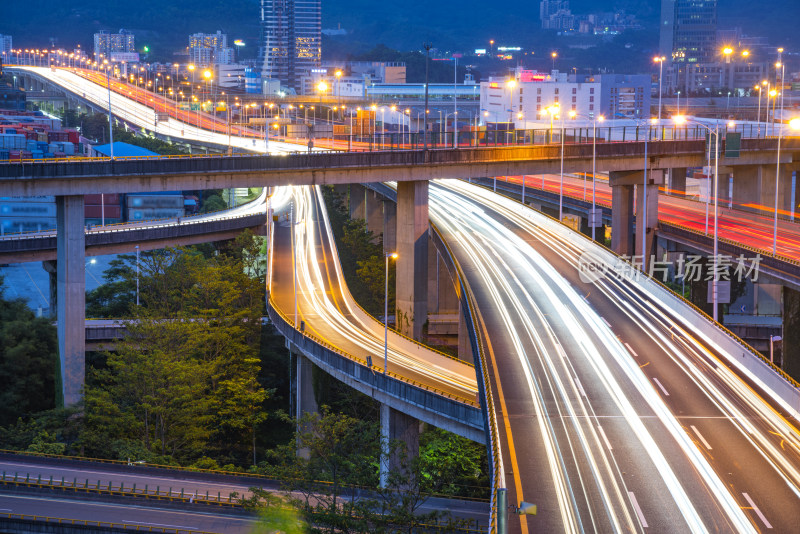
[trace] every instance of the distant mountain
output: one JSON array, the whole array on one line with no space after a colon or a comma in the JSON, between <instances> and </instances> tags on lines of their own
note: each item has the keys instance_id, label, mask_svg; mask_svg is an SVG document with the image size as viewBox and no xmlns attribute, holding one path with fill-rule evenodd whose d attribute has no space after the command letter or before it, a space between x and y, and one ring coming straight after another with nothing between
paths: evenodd
<instances>
[{"instance_id":1,"label":"distant mountain","mask_svg":"<svg viewBox=\"0 0 800 534\"><path fill-rule=\"evenodd\" d=\"M55 37L58 46L71 47L78 43L90 49L93 32L102 29L116 30L123 28L135 31L138 46L149 45L153 58L170 59L172 52L187 45L188 35L195 32L227 31L231 39L242 38L248 43L244 51L247 56L254 56L257 48L259 0L85 0L78 2L40 0L32 4L7 1L0 19L0 33L13 35L15 47L40 46ZM498 4L472 0L439 2L427 0L407 0L401 3L379 2L372 0L323 0L323 28L336 28L340 26L348 32L345 42L360 44L362 52L379 43L401 50L419 48L423 41L432 41L438 48L466 50L487 45L489 40L522 46L546 46L554 34L540 30L537 0L512 0ZM766 2L747 0L720 0L720 27L741 26L748 35L768 35L771 41L791 49L800 50L800 40L795 29L800 9L797 0L770 0ZM584 13L622 9L635 14L650 28L650 37L655 40L660 7L657 0L571 0L574 13Z\"/></svg>"}]
</instances>

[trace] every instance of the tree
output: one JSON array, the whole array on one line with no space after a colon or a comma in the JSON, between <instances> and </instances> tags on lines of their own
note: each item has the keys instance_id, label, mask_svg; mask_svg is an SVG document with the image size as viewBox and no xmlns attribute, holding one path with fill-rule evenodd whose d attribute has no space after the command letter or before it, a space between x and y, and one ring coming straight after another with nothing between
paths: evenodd
<instances>
[{"instance_id":1,"label":"tree","mask_svg":"<svg viewBox=\"0 0 800 534\"><path fill-rule=\"evenodd\" d=\"M142 450L170 459L190 460L210 450L243 460L247 451L255 452L255 428L267 417L262 407L270 393L259 384L260 362L258 350L264 301L261 281L245 273L242 257L257 262L253 239L243 238L242 243L250 246L246 252L235 246L238 252L207 257L192 249L166 249L147 252L140 256L140 307L133 307L127 334L107 356L107 369L96 369L87 385L87 430L82 444L96 453L110 453L109 445L120 439L117 450L129 450L138 443ZM123 292L129 291L132 257L126 257L106 279Z\"/></svg>"},{"instance_id":2,"label":"tree","mask_svg":"<svg viewBox=\"0 0 800 534\"><path fill-rule=\"evenodd\" d=\"M59 364L56 328L47 318L36 318L23 299L8 300L4 298L2 290L3 280L0 276L0 385L0 426L10 425L20 417L24 417L36 412L54 408L56 401L56 377Z\"/></svg>"}]
</instances>

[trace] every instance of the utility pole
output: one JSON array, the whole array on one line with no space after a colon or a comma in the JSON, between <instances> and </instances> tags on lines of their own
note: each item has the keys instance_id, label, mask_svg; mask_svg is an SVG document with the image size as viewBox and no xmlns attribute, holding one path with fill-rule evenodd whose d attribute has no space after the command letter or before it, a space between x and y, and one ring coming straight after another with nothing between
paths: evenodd
<instances>
[{"instance_id":1,"label":"utility pole","mask_svg":"<svg viewBox=\"0 0 800 534\"><path fill-rule=\"evenodd\" d=\"M427 150L427 128L428 120L427 122L429 95L429 62L430 50L432 47L432 43L427 42L422 45L426 52L425 75L425 92L423 116L423 128L424 142L423 146L424 150Z\"/></svg>"}]
</instances>

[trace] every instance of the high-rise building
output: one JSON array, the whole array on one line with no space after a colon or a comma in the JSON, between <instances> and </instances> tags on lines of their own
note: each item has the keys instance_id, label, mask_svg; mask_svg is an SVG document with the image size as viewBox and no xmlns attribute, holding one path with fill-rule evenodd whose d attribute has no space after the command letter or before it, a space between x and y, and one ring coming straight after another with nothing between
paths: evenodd
<instances>
[{"instance_id":1,"label":"high-rise building","mask_svg":"<svg viewBox=\"0 0 800 534\"><path fill-rule=\"evenodd\" d=\"M228 65L234 63L234 53L232 48L228 47L227 42L227 35L218 30L215 34L211 34L197 33L189 36L189 62L200 68L202 68L218 64Z\"/></svg>"},{"instance_id":2,"label":"high-rise building","mask_svg":"<svg viewBox=\"0 0 800 534\"><path fill-rule=\"evenodd\" d=\"M702 63L714 61L718 54L716 49L717 37L717 0L662 0L660 36L660 50L662 55L675 64L692 63Z\"/></svg>"},{"instance_id":3,"label":"high-rise building","mask_svg":"<svg viewBox=\"0 0 800 534\"><path fill-rule=\"evenodd\" d=\"M112 54L120 53L125 54L131 54L136 52L133 33L120 28L118 33L113 34L106 31L102 31L94 34L94 51L95 61L101 61L104 59L112 60Z\"/></svg>"},{"instance_id":4,"label":"high-rise building","mask_svg":"<svg viewBox=\"0 0 800 534\"><path fill-rule=\"evenodd\" d=\"M302 77L321 64L321 0L261 0L261 19L262 31L260 57L262 64L262 78L280 80L281 84L296 90L300 89Z\"/></svg>"},{"instance_id":5,"label":"high-rise building","mask_svg":"<svg viewBox=\"0 0 800 534\"><path fill-rule=\"evenodd\" d=\"M568 0L542 0L540 3L540 17L542 29L563 30L571 30L575 29L575 17L571 12Z\"/></svg>"},{"instance_id":6,"label":"high-rise building","mask_svg":"<svg viewBox=\"0 0 800 534\"><path fill-rule=\"evenodd\" d=\"M12 46L12 38L10 35L6 35L0 34L0 58L7 62L10 57Z\"/></svg>"}]
</instances>

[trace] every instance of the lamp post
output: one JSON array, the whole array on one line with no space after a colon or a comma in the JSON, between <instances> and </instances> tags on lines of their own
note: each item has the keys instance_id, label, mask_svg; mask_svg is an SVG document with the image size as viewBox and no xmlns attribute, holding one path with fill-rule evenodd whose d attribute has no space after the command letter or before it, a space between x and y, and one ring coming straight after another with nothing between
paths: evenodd
<instances>
[{"instance_id":1,"label":"lamp post","mask_svg":"<svg viewBox=\"0 0 800 534\"><path fill-rule=\"evenodd\" d=\"M139 250L139 245L135 245L136 261L136 304L138 307L140 303L139 296L139 288L140 268L139 257L140 259Z\"/></svg>"},{"instance_id":2,"label":"lamp post","mask_svg":"<svg viewBox=\"0 0 800 534\"><path fill-rule=\"evenodd\" d=\"M595 232L597 220L596 219L596 143L597 123L598 119L602 123L605 117L601 115L595 119L593 123L593 140L592 181L592 218L594 219L592 222L592 240L595 241ZM585 199L585 180L584 182L584 201Z\"/></svg>"},{"instance_id":3,"label":"lamp post","mask_svg":"<svg viewBox=\"0 0 800 534\"><path fill-rule=\"evenodd\" d=\"M339 70L335 71L336 86L337 106L341 108L341 102L340 83L340 79L342 75L343 74L341 70Z\"/></svg>"},{"instance_id":4,"label":"lamp post","mask_svg":"<svg viewBox=\"0 0 800 534\"><path fill-rule=\"evenodd\" d=\"M658 116L659 124L662 118L662 94L663 64L666 59L664 56L654 57L654 62L659 63L660 70L659 77L659 95Z\"/></svg>"},{"instance_id":5,"label":"lamp post","mask_svg":"<svg viewBox=\"0 0 800 534\"><path fill-rule=\"evenodd\" d=\"M561 114L561 139L560 162L560 179L559 202L559 222L563 221L563 190L564 168L564 139L565 135L564 124L564 118ZM570 118L575 118L576 113L573 109L568 112Z\"/></svg>"},{"instance_id":6,"label":"lamp post","mask_svg":"<svg viewBox=\"0 0 800 534\"><path fill-rule=\"evenodd\" d=\"M388 274L389 259L397 259L399 254L395 253L385 253L385 296L384 319L385 332L384 347L384 375L387 375L388 361L388 279L389 281Z\"/></svg>"},{"instance_id":7,"label":"lamp post","mask_svg":"<svg viewBox=\"0 0 800 534\"><path fill-rule=\"evenodd\" d=\"M509 89L509 126L513 121L513 99L514 89L516 85L516 79L509 79L506 84Z\"/></svg>"},{"instance_id":8,"label":"lamp post","mask_svg":"<svg viewBox=\"0 0 800 534\"><path fill-rule=\"evenodd\" d=\"M718 123L712 128L700 122L692 121L707 130L709 134L714 136L715 163L714 168L714 189L713 193L714 199L714 228L713 247L714 277L712 280L712 295L713 317L714 321L718 321L718 291L717 287L718 246L718 193L719 161L719 136L722 125ZM688 122L683 116L676 116L674 121L678 124L682 124ZM732 127L734 123L728 123L727 126ZM777 188L776 190L776 203L777 201Z\"/></svg>"}]
</instances>

